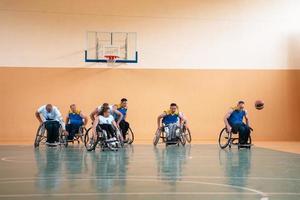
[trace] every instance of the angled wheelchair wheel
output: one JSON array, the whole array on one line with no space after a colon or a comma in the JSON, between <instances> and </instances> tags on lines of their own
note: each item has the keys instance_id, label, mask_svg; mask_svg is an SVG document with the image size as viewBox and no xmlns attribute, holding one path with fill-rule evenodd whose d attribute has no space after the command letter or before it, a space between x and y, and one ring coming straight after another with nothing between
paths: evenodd
<instances>
[{"instance_id":1,"label":"angled wheelchair wheel","mask_svg":"<svg viewBox=\"0 0 300 200\"><path fill-rule=\"evenodd\" d=\"M186 140L185 136L183 132L181 132L179 139L180 144L183 146L185 146L186 142Z\"/></svg>"},{"instance_id":2,"label":"angled wheelchair wheel","mask_svg":"<svg viewBox=\"0 0 300 200\"><path fill-rule=\"evenodd\" d=\"M191 143L192 139L190 129L185 127L184 126L183 131L185 138L185 140L189 143Z\"/></svg>"},{"instance_id":3,"label":"angled wheelchair wheel","mask_svg":"<svg viewBox=\"0 0 300 200\"><path fill-rule=\"evenodd\" d=\"M228 133L226 128L223 128L220 133L219 135L219 139L218 140L220 148L224 149L225 148L229 145L230 145L231 135L231 133Z\"/></svg>"},{"instance_id":4,"label":"angled wheelchair wheel","mask_svg":"<svg viewBox=\"0 0 300 200\"><path fill-rule=\"evenodd\" d=\"M59 141L60 145L64 145L62 146L67 147L68 146L68 142L67 135L64 134L61 126L59 129Z\"/></svg>"},{"instance_id":5,"label":"angled wheelchair wheel","mask_svg":"<svg viewBox=\"0 0 300 200\"><path fill-rule=\"evenodd\" d=\"M83 138L84 139L83 142L86 148L87 143L88 145L89 139L89 135L88 135L90 131L92 128L91 126L90 128L89 128L86 130L84 135Z\"/></svg>"},{"instance_id":6,"label":"angled wheelchair wheel","mask_svg":"<svg viewBox=\"0 0 300 200\"><path fill-rule=\"evenodd\" d=\"M116 136L117 134L117 139L119 143L121 146L122 147L124 147L124 139L120 131L117 131Z\"/></svg>"},{"instance_id":7,"label":"angled wheelchair wheel","mask_svg":"<svg viewBox=\"0 0 300 200\"><path fill-rule=\"evenodd\" d=\"M155 147L158 143L161 136L161 129L157 129L157 130L153 139L153 144Z\"/></svg>"},{"instance_id":8,"label":"angled wheelchair wheel","mask_svg":"<svg viewBox=\"0 0 300 200\"><path fill-rule=\"evenodd\" d=\"M252 140L251 135L249 135L248 140L248 144L252 144Z\"/></svg>"},{"instance_id":9,"label":"angled wheelchair wheel","mask_svg":"<svg viewBox=\"0 0 300 200\"><path fill-rule=\"evenodd\" d=\"M126 134L126 138L125 138L128 144L132 144L134 140L134 134L131 128L129 126L129 128Z\"/></svg>"},{"instance_id":10,"label":"angled wheelchair wheel","mask_svg":"<svg viewBox=\"0 0 300 200\"><path fill-rule=\"evenodd\" d=\"M96 134L96 139L94 135L93 136L92 128L89 128L86 133L85 136L85 141L84 139L85 146L87 150L87 151L91 151L95 150L97 145L99 141L98 131Z\"/></svg>"},{"instance_id":11,"label":"angled wheelchair wheel","mask_svg":"<svg viewBox=\"0 0 300 200\"><path fill-rule=\"evenodd\" d=\"M34 147L36 148L39 147L40 143L45 143L47 138L45 126L44 124L41 124L38 129L36 135L34 143Z\"/></svg>"},{"instance_id":12,"label":"angled wheelchair wheel","mask_svg":"<svg viewBox=\"0 0 300 200\"><path fill-rule=\"evenodd\" d=\"M79 129L78 135L75 136L78 143L79 145L80 142L84 143L84 137L87 130L84 126L81 126Z\"/></svg>"},{"instance_id":13,"label":"angled wheelchair wheel","mask_svg":"<svg viewBox=\"0 0 300 200\"><path fill-rule=\"evenodd\" d=\"M250 127L250 132L247 143L249 144L249 150L251 148L252 144L251 132L253 132L253 130L250 126L249 129Z\"/></svg>"}]
</instances>

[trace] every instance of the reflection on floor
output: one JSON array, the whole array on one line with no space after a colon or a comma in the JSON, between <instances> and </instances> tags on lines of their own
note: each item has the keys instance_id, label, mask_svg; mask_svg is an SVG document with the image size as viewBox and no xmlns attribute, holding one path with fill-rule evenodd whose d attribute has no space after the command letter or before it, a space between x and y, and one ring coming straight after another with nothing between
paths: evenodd
<instances>
[{"instance_id":1,"label":"reflection on floor","mask_svg":"<svg viewBox=\"0 0 300 200\"><path fill-rule=\"evenodd\" d=\"M275 141L271 142L255 142L255 144L256 146L270 149L275 150L287 152L300 154L300 142L282 142Z\"/></svg>"},{"instance_id":2,"label":"reflection on floor","mask_svg":"<svg viewBox=\"0 0 300 200\"><path fill-rule=\"evenodd\" d=\"M81 145L74 145L67 148L50 148L42 147L36 150L28 146L0 146L0 199L102 199L129 199L133 200L140 199L170 199L174 200L205 199L235 200L240 199L300 199L300 155L271 150L254 146L251 150L241 149L221 150L215 145L195 145L183 147L171 146L167 148L163 145L156 148L150 145L139 145L129 146L117 152L101 152L98 148L97 152L87 152Z\"/></svg>"}]
</instances>

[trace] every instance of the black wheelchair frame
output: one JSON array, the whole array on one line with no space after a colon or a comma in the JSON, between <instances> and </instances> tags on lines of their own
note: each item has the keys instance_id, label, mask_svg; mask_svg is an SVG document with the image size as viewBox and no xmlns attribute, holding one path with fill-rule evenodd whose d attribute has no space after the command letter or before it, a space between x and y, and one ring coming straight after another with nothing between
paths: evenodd
<instances>
[{"instance_id":1,"label":"black wheelchair frame","mask_svg":"<svg viewBox=\"0 0 300 200\"><path fill-rule=\"evenodd\" d=\"M98 144L103 151L107 149L114 151L117 151L119 147L120 148L124 146L124 142L120 132L121 131L117 130L115 132L115 137L116 137L119 144L120 145L115 148L113 148L109 145L108 144L107 139L105 133L106 132L99 127L101 126L97 126L96 131L96 140L93 141L93 143L91 143L91 138L92 140L94 136L92 132L92 127L91 127L87 130L85 135L84 138L84 143L87 150L88 151L92 151L96 149L96 148ZM89 133L92 133L92 135L90 138Z\"/></svg>"},{"instance_id":2,"label":"black wheelchair frame","mask_svg":"<svg viewBox=\"0 0 300 200\"><path fill-rule=\"evenodd\" d=\"M238 139L239 141L238 132L232 132L234 131L228 132L226 127L222 129L219 135L218 143L219 143L220 148L223 149L227 147L228 146L230 148L234 145L238 146L238 148L244 147L247 148L251 148L252 144L251 133L253 130L250 126L250 133L249 135L247 144L239 144ZM225 143L223 145L222 140L223 139L225 139Z\"/></svg>"},{"instance_id":3,"label":"black wheelchair frame","mask_svg":"<svg viewBox=\"0 0 300 200\"><path fill-rule=\"evenodd\" d=\"M36 148L40 146L40 144L45 144L47 139L47 131L45 127L45 122L38 127L34 143L34 147ZM68 146L67 137L67 136L63 134L62 126L60 124L59 131L59 145L67 147Z\"/></svg>"},{"instance_id":4,"label":"black wheelchair frame","mask_svg":"<svg viewBox=\"0 0 300 200\"><path fill-rule=\"evenodd\" d=\"M178 127L180 132L180 136L177 139L177 141L167 141L167 138L165 134L165 127L167 127L167 126L163 124L163 126L159 129L157 129L157 130L154 137L153 141L153 145L156 146L161 138L163 144L164 143L167 145L165 146L172 145L178 145L179 147L180 143L182 146L185 146L186 142L185 135L183 131L183 127Z\"/></svg>"}]
</instances>

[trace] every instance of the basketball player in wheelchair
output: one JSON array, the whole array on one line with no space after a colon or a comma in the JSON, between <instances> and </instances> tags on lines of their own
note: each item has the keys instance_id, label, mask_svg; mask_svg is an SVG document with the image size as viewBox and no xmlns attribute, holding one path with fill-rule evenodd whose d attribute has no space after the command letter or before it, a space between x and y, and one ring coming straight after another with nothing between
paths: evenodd
<instances>
[{"instance_id":1,"label":"basketball player in wheelchair","mask_svg":"<svg viewBox=\"0 0 300 200\"><path fill-rule=\"evenodd\" d=\"M184 146L186 142L185 136L183 134L183 127L186 120L179 114L178 110L178 106L174 103L172 103L169 110L163 112L163 114L159 115L157 119L157 122L158 128L155 134L155 136L153 142L154 146L156 146L161 138L164 144L166 142L166 146L176 144L178 145L181 144Z\"/></svg>"},{"instance_id":2,"label":"basketball player in wheelchair","mask_svg":"<svg viewBox=\"0 0 300 200\"><path fill-rule=\"evenodd\" d=\"M116 113L112 113L112 114L114 117L116 122L120 122L119 123L120 130L124 139L124 143L131 144L133 143L134 139L134 134L126 118L127 118L127 113L128 109L127 104L127 100L126 98L122 98L120 102L120 104L114 104L113 106L113 110L117 110L118 111L122 114L121 116ZM121 119L120 121L120 117L122 117Z\"/></svg>"},{"instance_id":3,"label":"basketball player in wheelchair","mask_svg":"<svg viewBox=\"0 0 300 200\"><path fill-rule=\"evenodd\" d=\"M42 142L48 146L53 146L62 145L67 146L67 139L68 133L65 128L65 124L59 109L51 104L47 104L40 107L35 113L35 115L37 119L40 123L40 125L37 131L36 136L34 143L34 147L38 147Z\"/></svg>"},{"instance_id":4,"label":"basketball player in wheelchair","mask_svg":"<svg viewBox=\"0 0 300 200\"><path fill-rule=\"evenodd\" d=\"M86 131L86 129L85 127L88 121L88 118L79 110L78 110L76 105L75 104L71 104L70 107L70 109L66 118L66 129L69 134L68 137L68 142L70 142L74 143L74 141L77 141L78 143L83 142L83 138Z\"/></svg>"},{"instance_id":5,"label":"basketball player in wheelchair","mask_svg":"<svg viewBox=\"0 0 300 200\"><path fill-rule=\"evenodd\" d=\"M247 112L245 109L245 102L243 101L239 101L236 106L230 109L226 114L224 118L225 127L221 132L219 138L219 144L221 148L225 148L229 145L230 148L232 144L237 144L239 148L250 148L251 146L251 138L250 134L252 130L252 129L249 125L249 120ZM234 138L232 134L238 134L238 138ZM238 140L238 143L234 143L235 140ZM225 138L224 142L221 141ZM245 119L245 124L244 122Z\"/></svg>"},{"instance_id":6,"label":"basketball player in wheelchair","mask_svg":"<svg viewBox=\"0 0 300 200\"><path fill-rule=\"evenodd\" d=\"M119 130L117 124L114 119L115 118L111 115L110 108L106 108L108 107L102 109L98 116L96 116L91 130L87 132L86 137L89 137L85 139L87 142L86 147L88 151L96 150L95 149L99 143L101 149L103 150L107 149L115 151L119 150L117 149L124 146L124 141L122 135Z\"/></svg>"}]
</instances>

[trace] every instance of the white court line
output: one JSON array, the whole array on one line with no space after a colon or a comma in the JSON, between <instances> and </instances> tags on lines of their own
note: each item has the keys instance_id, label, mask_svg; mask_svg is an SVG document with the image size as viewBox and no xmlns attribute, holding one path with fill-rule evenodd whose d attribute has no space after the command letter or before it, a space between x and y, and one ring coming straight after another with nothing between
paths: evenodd
<instances>
[{"instance_id":1,"label":"white court line","mask_svg":"<svg viewBox=\"0 0 300 200\"><path fill-rule=\"evenodd\" d=\"M261 200L268 200L268 195L265 193L261 191L246 187L233 185L217 183L206 182L198 181L177 181L179 180L175 181L178 183L193 184L207 185L218 186L222 187L238 189L254 193L261 196ZM117 178L113 178L109 180L120 180L131 181L140 182L138 181L145 182L158 182L173 183L174 181L161 180L153 179L155 180L147 179L130 179L126 178L126 179ZM9 181L5 183L23 183L34 182L34 180L27 180L25 181ZM71 179L74 180L81 180L79 181L88 180L92 180L89 178L83 178L79 179ZM67 179L66 179L62 179L59 181L71 181ZM6 182L1 182L4 183ZM96 178L95 180L97 180Z\"/></svg>"}]
</instances>

